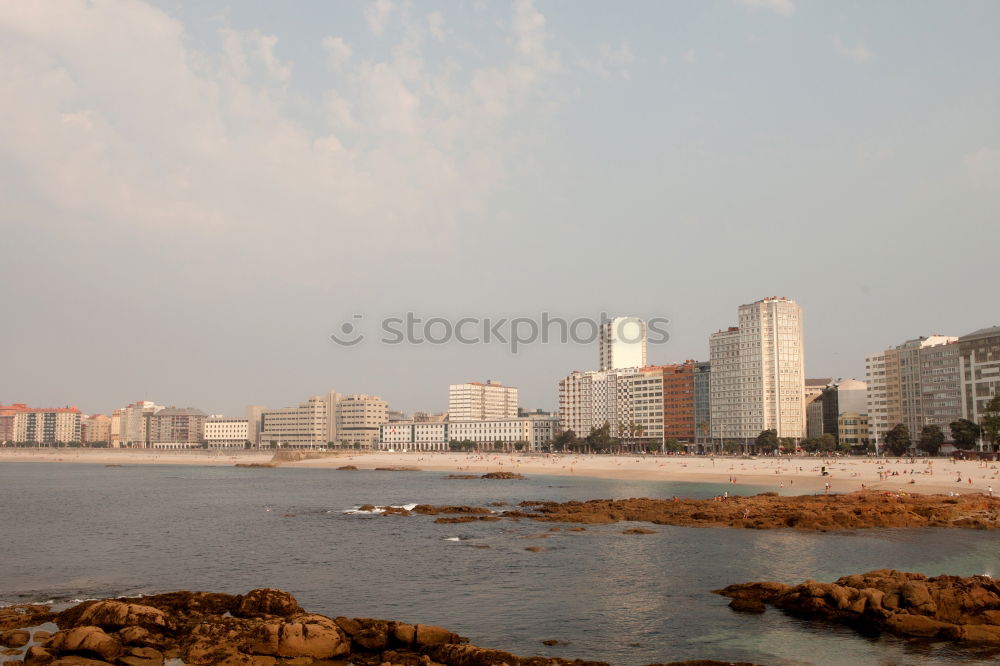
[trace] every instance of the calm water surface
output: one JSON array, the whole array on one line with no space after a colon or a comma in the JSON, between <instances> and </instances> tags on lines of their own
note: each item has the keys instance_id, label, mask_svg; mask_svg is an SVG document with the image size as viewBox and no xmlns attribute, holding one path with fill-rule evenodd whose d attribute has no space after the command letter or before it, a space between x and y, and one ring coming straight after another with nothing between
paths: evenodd
<instances>
[{"instance_id":1,"label":"calm water surface","mask_svg":"<svg viewBox=\"0 0 1000 666\"><path fill-rule=\"evenodd\" d=\"M290 590L306 609L332 616L374 617L439 624L469 637L475 644L521 653L597 659L625 665L699 658L752 661L765 664L939 664L994 663L995 654L957 651L944 644L908 645L892 637L866 638L848 630L792 619L772 609L762 615L735 615L712 590L734 582L825 580L884 566L934 575L1000 573L997 536L990 532L967 530L878 530L838 533L659 527L653 535L622 536L627 524L588 527L583 533L546 532L553 525L529 522L435 525L430 517L386 517L343 513L361 504L474 503L638 497L709 497L724 492L750 494L763 489L747 486L539 477L521 481L445 480L443 473L160 466L108 466L39 463L1 463L2 523L0 530L0 603L78 599L190 589L241 593L258 586ZM543 647L544 639L557 639L566 645ZM523 550L531 544L545 547L540 554Z\"/></svg>"}]
</instances>

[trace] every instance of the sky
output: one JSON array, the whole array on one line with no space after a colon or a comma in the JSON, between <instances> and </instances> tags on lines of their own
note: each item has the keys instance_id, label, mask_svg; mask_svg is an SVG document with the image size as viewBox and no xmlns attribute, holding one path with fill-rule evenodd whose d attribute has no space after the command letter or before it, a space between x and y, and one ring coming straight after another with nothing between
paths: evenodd
<instances>
[{"instance_id":1,"label":"sky","mask_svg":"<svg viewBox=\"0 0 1000 666\"><path fill-rule=\"evenodd\" d=\"M923 334L961 335L1000 322L996 292L1000 229L1000 2L724 0L597 2L586 0L319 1L21 0L0 4L0 339L0 400L105 412L141 399L235 416L250 404L285 407L329 390L382 395L393 409L443 411L449 383L491 379L519 387L522 407L557 408L557 381L571 371L597 368L597 345L552 340L512 350L502 343L384 344L378 334L385 317L596 318L602 313L669 319L669 340L649 347L651 363L707 358L709 333L735 324L739 304L784 295L803 305L807 376L864 377L864 356ZM350 347L332 341L346 323L365 339Z\"/></svg>"}]
</instances>

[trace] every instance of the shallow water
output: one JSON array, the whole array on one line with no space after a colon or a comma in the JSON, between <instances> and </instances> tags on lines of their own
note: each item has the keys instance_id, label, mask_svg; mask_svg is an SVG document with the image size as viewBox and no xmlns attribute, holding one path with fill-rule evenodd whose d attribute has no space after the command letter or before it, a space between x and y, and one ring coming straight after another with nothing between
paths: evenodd
<instances>
[{"instance_id":1,"label":"shallow water","mask_svg":"<svg viewBox=\"0 0 1000 666\"><path fill-rule=\"evenodd\" d=\"M70 600L188 589L240 593L259 586L289 590L306 609L333 616L375 617L438 624L469 637L475 644L528 654L597 659L625 665L699 658L795 664L995 663L986 652L957 651L944 644L913 645L890 637L863 637L850 630L796 620L771 609L763 615L735 615L712 590L734 582L823 580L884 567L935 574L997 574L1000 564L995 533L969 530L876 530L836 533L660 527L651 535L622 535L628 524L588 527L587 532L548 532L552 524L527 521L438 525L428 516L401 517L344 513L363 504L447 504L638 497L709 497L726 491L748 495L765 489L748 486L546 477L517 481L445 480L446 473L161 466L103 466L38 463L2 463L0 467L4 522L0 540L0 603ZM548 648L540 642L552 638L566 643ZM544 547L541 553L524 551L531 544Z\"/></svg>"}]
</instances>

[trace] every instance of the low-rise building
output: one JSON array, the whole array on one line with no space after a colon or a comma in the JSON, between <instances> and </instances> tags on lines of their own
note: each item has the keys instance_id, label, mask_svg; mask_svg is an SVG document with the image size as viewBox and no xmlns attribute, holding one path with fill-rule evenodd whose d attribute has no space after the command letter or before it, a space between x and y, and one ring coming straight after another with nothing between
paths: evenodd
<instances>
[{"instance_id":1,"label":"low-rise building","mask_svg":"<svg viewBox=\"0 0 1000 666\"><path fill-rule=\"evenodd\" d=\"M205 420L204 429L204 441L209 448L244 448L248 442L248 419L236 417L210 416Z\"/></svg>"},{"instance_id":2,"label":"low-rise building","mask_svg":"<svg viewBox=\"0 0 1000 666\"><path fill-rule=\"evenodd\" d=\"M195 408L187 408L167 407L151 415L149 422L149 445L153 448L193 448L201 446L204 441L204 432L207 414Z\"/></svg>"}]
</instances>

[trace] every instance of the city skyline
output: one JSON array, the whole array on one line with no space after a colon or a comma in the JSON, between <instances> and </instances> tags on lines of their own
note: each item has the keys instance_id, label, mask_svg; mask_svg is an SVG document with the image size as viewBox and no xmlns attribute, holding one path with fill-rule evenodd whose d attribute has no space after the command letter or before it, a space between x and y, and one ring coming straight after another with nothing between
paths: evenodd
<instances>
[{"instance_id":1,"label":"city skyline","mask_svg":"<svg viewBox=\"0 0 1000 666\"><path fill-rule=\"evenodd\" d=\"M854 4L719 0L685 3L636 2L620 8L586 1L302 3L300 11L276 12L268 2L11 2L0 7L0 93L6 101L0 126L0 275L6 287L0 399L31 404L74 404L93 414L142 398L232 415L251 404L288 405L331 387L380 395L403 411L443 410L447 396L429 388L488 376L519 387L522 405L555 408L554 382L570 370L593 368L591 345L534 345L513 356L503 345L338 346L328 337L358 313L370 322L412 311L426 317L595 317L601 312L670 319L670 342L648 347L651 365L708 358L708 334L730 323L733 306L771 295L792 298L803 307L807 375L863 378L865 357L904 340L933 333L960 336L997 323L992 283L1000 229L1000 85L993 71L1000 49L993 33L1000 11L995 2Z\"/></svg>"}]
</instances>

